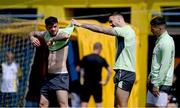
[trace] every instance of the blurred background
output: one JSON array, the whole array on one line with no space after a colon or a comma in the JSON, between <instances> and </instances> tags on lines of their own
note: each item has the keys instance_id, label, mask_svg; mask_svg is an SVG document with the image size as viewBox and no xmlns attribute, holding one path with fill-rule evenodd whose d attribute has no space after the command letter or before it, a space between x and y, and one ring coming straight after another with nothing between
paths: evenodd
<instances>
[{"instance_id":1,"label":"blurred background","mask_svg":"<svg viewBox=\"0 0 180 108\"><path fill-rule=\"evenodd\" d=\"M5 53L11 49L15 54L15 59L17 63L19 63L22 69L22 77L18 91L18 96L12 100L18 100L18 106L23 106L25 99L26 94L28 87L29 76L34 55L36 50L31 44L28 37L28 32L35 30L45 30L44 19L49 16L54 16L58 18L60 27L64 27L68 25L72 18L79 20L80 22L84 22L106 26L108 27L108 17L111 13L115 12L119 12L125 17L125 21L132 25L136 32L138 41L137 46L137 77L130 98L129 102L129 106L138 107L144 107L146 100L146 84L147 76L150 71L151 59L152 51L157 37L151 35L149 23L152 17L162 15L160 16L164 16L167 22L167 28L170 34L173 38L175 42L176 52L175 54L176 58L175 69L178 68L180 61L180 6L180 0L28 0L0 0L0 63L5 62ZM78 62L83 56L88 54L92 52L92 47L94 42L100 41L103 45L103 50L101 55L107 60L112 68L114 63L115 47L115 39L112 37L105 36L102 34L95 33L81 28L76 28L72 35L72 45L71 50L72 52L70 57L73 57L74 61L72 65L76 66ZM113 78L112 76L110 82L107 86L103 87L103 107L113 107L114 99L114 91ZM74 69L70 69L71 77L71 81L75 76L75 79L78 75ZM91 98L88 106L95 106L93 98ZM103 72L103 79L106 75L106 72ZM79 86L73 86L74 88Z\"/></svg>"}]
</instances>

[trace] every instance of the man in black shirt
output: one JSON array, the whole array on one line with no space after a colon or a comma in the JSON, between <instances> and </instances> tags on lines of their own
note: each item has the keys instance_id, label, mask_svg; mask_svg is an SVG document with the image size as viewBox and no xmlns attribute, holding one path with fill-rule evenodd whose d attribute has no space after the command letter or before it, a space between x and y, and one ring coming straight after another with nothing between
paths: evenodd
<instances>
[{"instance_id":1,"label":"man in black shirt","mask_svg":"<svg viewBox=\"0 0 180 108\"><path fill-rule=\"evenodd\" d=\"M89 100L91 94L94 98L96 103L96 107L102 107L102 85L106 85L108 82L110 78L110 76L112 72L108 64L104 58L100 56L101 50L102 50L102 46L101 43L97 42L96 44L95 42L93 49L93 53L88 55L84 57L83 58L80 63L81 71L81 77L82 75L84 80L83 82L81 96L81 102L82 100L81 106L83 107L87 107L87 104ZM102 81L101 76L102 68L105 67L107 69L108 73L106 78L105 81ZM83 72L83 76L82 74Z\"/></svg>"}]
</instances>

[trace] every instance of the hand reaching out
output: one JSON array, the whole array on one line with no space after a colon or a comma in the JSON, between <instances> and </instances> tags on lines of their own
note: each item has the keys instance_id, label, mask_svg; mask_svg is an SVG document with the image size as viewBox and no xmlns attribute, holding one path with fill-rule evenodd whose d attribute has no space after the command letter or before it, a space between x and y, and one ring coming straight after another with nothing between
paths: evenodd
<instances>
[{"instance_id":1,"label":"hand reaching out","mask_svg":"<svg viewBox=\"0 0 180 108\"><path fill-rule=\"evenodd\" d=\"M82 24L77 21L78 20L73 19L71 20L72 24L74 24L76 26L81 26Z\"/></svg>"}]
</instances>

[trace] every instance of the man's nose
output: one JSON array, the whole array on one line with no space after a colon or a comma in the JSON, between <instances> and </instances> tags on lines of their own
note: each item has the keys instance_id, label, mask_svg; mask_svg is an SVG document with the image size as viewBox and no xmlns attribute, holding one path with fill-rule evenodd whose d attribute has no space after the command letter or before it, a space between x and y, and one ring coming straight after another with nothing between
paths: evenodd
<instances>
[{"instance_id":1,"label":"man's nose","mask_svg":"<svg viewBox=\"0 0 180 108\"><path fill-rule=\"evenodd\" d=\"M50 29L53 31L56 29L53 27Z\"/></svg>"}]
</instances>

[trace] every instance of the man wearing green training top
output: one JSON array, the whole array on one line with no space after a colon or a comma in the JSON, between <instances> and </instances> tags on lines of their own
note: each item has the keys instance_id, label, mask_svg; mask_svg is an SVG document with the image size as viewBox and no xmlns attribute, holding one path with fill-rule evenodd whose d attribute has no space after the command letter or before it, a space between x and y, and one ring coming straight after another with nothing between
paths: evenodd
<instances>
[{"instance_id":1,"label":"man wearing green training top","mask_svg":"<svg viewBox=\"0 0 180 108\"><path fill-rule=\"evenodd\" d=\"M115 103L120 107L127 107L129 96L135 80L136 76L135 72L136 70L136 46L136 36L134 31L131 26L126 23L122 15L117 13L115 13L109 17L109 21L110 25L112 28L107 28L95 25L89 24L82 24L73 19L72 18L72 23L77 26L85 28L93 31L110 35L116 37L117 49L115 60L114 71L115 69L116 74L114 78L115 88Z\"/></svg>"},{"instance_id":2,"label":"man wearing green training top","mask_svg":"<svg viewBox=\"0 0 180 108\"><path fill-rule=\"evenodd\" d=\"M61 107L68 107L68 92L67 92L69 88L69 77L68 72L66 66L66 62L68 50L68 41L72 32L73 32L74 26L72 25L62 29L59 29L58 24L58 22L57 18L51 16L45 19L46 30L48 31L34 31L30 33L30 39L32 43L35 47L39 47L41 45L37 37L38 36L40 36L44 38L46 42L49 47L49 51L48 64L48 74L45 82L42 86L41 90L40 91L41 96L40 99L40 107L47 107L49 106L49 102L48 100L49 96L49 92L55 91L57 97L58 103L60 106Z\"/></svg>"},{"instance_id":3,"label":"man wearing green training top","mask_svg":"<svg viewBox=\"0 0 180 108\"><path fill-rule=\"evenodd\" d=\"M148 86L147 101L147 106L150 107L155 107L153 106L160 107L166 107L166 106L168 102L168 93L172 84L173 78L174 64L175 52L175 48L173 39L168 33L166 29L166 23L164 18L162 17L155 17L155 18L151 20L150 25L151 23L151 30L153 34L153 35L157 36L157 38L153 52L152 59L151 71L148 78L149 82Z\"/></svg>"}]
</instances>

